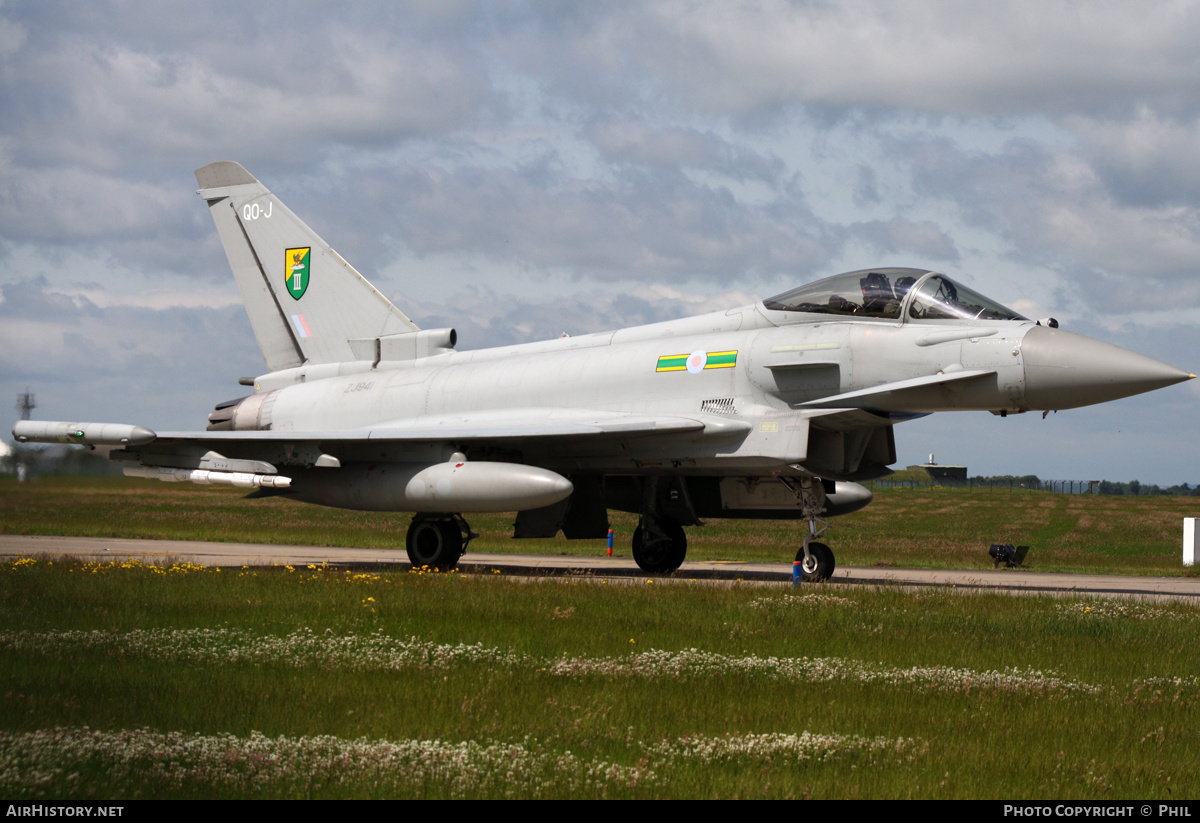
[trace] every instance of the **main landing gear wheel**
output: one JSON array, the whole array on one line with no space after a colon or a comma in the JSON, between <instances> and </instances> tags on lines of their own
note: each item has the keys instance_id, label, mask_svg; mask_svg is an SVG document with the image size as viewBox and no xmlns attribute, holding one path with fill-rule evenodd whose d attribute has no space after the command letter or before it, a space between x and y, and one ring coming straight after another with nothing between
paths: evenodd
<instances>
[{"instance_id":1,"label":"main landing gear wheel","mask_svg":"<svg viewBox=\"0 0 1200 823\"><path fill-rule=\"evenodd\" d=\"M632 551L635 561L642 570L651 573L669 573L679 568L685 558L687 541L685 532L680 524L672 519L663 518L656 521L643 520L634 533L632 543Z\"/></svg>"},{"instance_id":2,"label":"main landing gear wheel","mask_svg":"<svg viewBox=\"0 0 1200 823\"><path fill-rule=\"evenodd\" d=\"M806 559L803 547L798 551L795 560L801 563L803 581L822 581L831 579L836 566L835 558L832 551L826 544L814 541L808 544L809 557Z\"/></svg>"},{"instance_id":3,"label":"main landing gear wheel","mask_svg":"<svg viewBox=\"0 0 1200 823\"><path fill-rule=\"evenodd\" d=\"M414 567L424 566L441 570L449 570L456 567L464 549L462 532L458 523L452 519L414 518L407 532L406 543L408 557Z\"/></svg>"}]
</instances>

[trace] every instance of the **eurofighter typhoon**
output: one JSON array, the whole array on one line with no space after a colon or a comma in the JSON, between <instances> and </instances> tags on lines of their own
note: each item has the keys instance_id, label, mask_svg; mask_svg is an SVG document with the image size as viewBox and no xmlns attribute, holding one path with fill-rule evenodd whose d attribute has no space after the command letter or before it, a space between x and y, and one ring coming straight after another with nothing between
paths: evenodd
<instances>
[{"instance_id":1,"label":"eurofighter typhoon","mask_svg":"<svg viewBox=\"0 0 1200 823\"><path fill-rule=\"evenodd\" d=\"M515 537L605 538L610 508L639 514L631 553L645 572L672 572L686 557L686 531L706 517L798 519L806 524L796 558L809 578L831 577L836 558L820 538L827 518L860 509L873 497L858 481L885 477L896 460L894 424L933 412L983 410L999 414L1068 409L1113 400L1181 382L1196 376L1125 349L1059 329L1051 318L1035 322L943 275L919 269L878 268L837 275L743 307L670 322L492 349L457 352L455 329L420 329L239 164L219 161L196 171L199 193L210 209L267 366L267 374L240 381L254 393L216 405L205 431L157 432L136 425L22 421L12 429L16 440L83 444L105 450L130 476L254 487L253 496L285 495L300 501L350 509L414 512L405 543L413 565L455 567L472 535L464 514L516 511Z\"/></svg>"}]
</instances>

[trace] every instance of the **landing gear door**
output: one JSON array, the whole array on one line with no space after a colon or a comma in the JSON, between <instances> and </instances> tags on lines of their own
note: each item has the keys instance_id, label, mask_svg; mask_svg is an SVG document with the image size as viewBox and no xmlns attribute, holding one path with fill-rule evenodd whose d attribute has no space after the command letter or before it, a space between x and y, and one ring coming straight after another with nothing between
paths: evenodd
<instances>
[{"instance_id":1,"label":"landing gear door","mask_svg":"<svg viewBox=\"0 0 1200 823\"><path fill-rule=\"evenodd\" d=\"M658 485L658 501L660 514L670 518L685 526L702 526L703 522L698 518L693 507L688 493L685 479L681 477L663 478Z\"/></svg>"}]
</instances>

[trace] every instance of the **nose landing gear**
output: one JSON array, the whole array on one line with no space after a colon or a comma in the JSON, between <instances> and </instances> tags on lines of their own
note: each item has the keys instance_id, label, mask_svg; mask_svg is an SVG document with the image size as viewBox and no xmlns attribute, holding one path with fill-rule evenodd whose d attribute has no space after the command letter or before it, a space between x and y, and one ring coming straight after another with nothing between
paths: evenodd
<instances>
[{"instance_id":1,"label":"nose landing gear","mask_svg":"<svg viewBox=\"0 0 1200 823\"><path fill-rule=\"evenodd\" d=\"M801 515L808 523L808 532L804 537L802 547L796 554L795 561L801 564L803 581L819 581L831 579L836 566L836 562L833 552L825 543L816 541L829 528L829 523L819 516L825 509L826 496L824 486L819 478L791 478L781 477L780 479L797 497L801 505Z\"/></svg>"},{"instance_id":2,"label":"nose landing gear","mask_svg":"<svg viewBox=\"0 0 1200 823\"><path fill-rule=\"evenodd\" d=\"M806 537L806 545L797 552L795 560L801 564L804 581L822 581L831 579L836 565L834 554L826 544L819 542L809 542Z\"/></svg>"}]
</instances>

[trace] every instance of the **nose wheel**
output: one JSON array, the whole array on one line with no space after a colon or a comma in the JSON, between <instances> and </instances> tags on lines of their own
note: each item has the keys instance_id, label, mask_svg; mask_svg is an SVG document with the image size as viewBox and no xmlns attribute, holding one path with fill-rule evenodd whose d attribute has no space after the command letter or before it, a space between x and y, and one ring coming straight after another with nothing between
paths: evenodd
<instances>
[{"instance_id":1,"label":"nose wheel","mask_svg":"<svg viewBox=\"0 0 1200 823\"><path fill-rule=\"evenodd\" d=\"M836 562L833 552L826 544L814 541L807 544L807 556L803 546L796 554L795 561L801 564L803 580L817 582L831 579L836 566Z\"/></svg>"}]
</instances>

